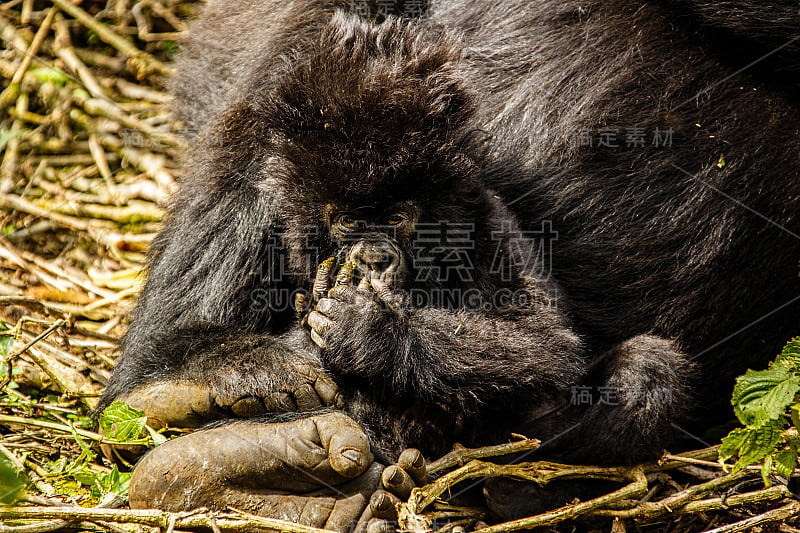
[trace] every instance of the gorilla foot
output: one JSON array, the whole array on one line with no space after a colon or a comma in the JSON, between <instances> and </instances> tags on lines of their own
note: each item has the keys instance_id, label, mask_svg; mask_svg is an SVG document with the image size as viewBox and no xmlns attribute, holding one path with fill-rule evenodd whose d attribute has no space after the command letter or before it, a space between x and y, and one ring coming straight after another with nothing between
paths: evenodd
<instances>
[{"instance_id":1,"label":"gorilla foot","mask_svg":"<svg viewBox=\"0 0 800 533\"><path fill-rule=\"evenodd\" d=\"M156 508L176 512L205 507L216 511L231 507L260 515L343 532L348 530L361 516L371 495L379 486L383 467L373 461L368 439L354 421L342 413L334 412L286 422L234 421L221 426L200 430L165 443L148 453L135 468L130 485L129 499L132 508Z\"/></svg>"}]
</instances>

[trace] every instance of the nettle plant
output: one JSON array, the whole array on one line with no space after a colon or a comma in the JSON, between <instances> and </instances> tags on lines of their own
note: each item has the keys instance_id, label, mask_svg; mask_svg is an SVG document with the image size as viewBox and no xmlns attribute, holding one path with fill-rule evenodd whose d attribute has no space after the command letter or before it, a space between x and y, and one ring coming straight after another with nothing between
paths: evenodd
<instances>
[{"instance_id":1,"label":"nettle plant","mask_svg":"<svg viewBox=\"0 0 800 533\"><path fill-rule=\"evenodd\" d=\"M719 454L720 463L736 457L732 468L733 472L757 463L762 463L762 477L766 486L771 484L770 477L773 471L779 476L788 479L796 468L800 449L800 436L797 429L800 425L800 336L790 341L766 370L749 370L737 379L732 398L735 415L744 426L734 430L723 439Z\"/></svg>"}]
</instances>

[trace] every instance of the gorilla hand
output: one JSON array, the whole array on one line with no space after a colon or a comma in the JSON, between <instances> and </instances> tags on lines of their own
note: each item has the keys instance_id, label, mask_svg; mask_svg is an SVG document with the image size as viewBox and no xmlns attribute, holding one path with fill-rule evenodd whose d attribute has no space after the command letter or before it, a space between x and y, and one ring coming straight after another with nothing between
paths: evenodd
<instances>
[{"instance_id":1,"label":"gorilla hand","mask_svg":"<svg viewBox=\"0 0 800 533\"><path fill-rule=\"evenodd\" d=\"M154 508L177 512L205 507L216 511L231 507L264 516L337 531L346 531L362 516L370 496L379 486L383 467L373 461L368 439L356 422L338 411L286 422L235 421L221 426L200 430L167 442L148 453L135 468L130 485L129 499L132 508Z\"/></svg>"},{"instance_id":2,"label":"gorilla hand","mask_svg":"<svg viewBox=\"0 0 800 533\"><path fill-rule=\"evenodd\" d=\"M179 374L144 384L117 398L136 408L144 410L150 419L175 427L198 427L207 421L234 416L246 418L276 412L293 412L311 410L325 406L342 407L341 395L336 385L315 359L279 340L253 335L243 335L239 340L217 343L207 355L192 363ZM191 378L187 376L202 376L202 381Z\"/></svg>"},{"instance_id":3,"label":"gorilla hand","mask_svg":"<svg viewBox=\"0 0 800 533\"><path fill-rule=\"evenodd\" d=\"M310 312L306 320L312 340L324 350L344 354L354 354L359 350L347 345L348 340L363 338L353 332L360 331L379 341L381 337L391 332L394 319L402 313L403 305L401 297L393 294L388 286L377 278L370 280L365 276L356 287L353 279L354 265L348 262L344 264L337 274L334 286L327 291L327 296L319 299L314 310Z\"/></svg>"}]
</instances>

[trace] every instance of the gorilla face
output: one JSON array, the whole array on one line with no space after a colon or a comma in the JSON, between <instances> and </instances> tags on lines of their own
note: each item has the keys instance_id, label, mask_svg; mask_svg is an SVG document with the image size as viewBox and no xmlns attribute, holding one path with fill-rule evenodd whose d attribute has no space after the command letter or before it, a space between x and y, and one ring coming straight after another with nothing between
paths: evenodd
<instances>
[{"instance_id":1,"label":"gorilla face","mask_svg":"<svg viewBox=\"0 0 800 533\"><path fill-rule=\"evenodd\" d=\"M409 282L411 267L411 255L409 247L413 239L415 225L419 217L419 208L412 202L399 202L384 208L372 206L363 206L351 208L330 204L325 207L325 224L333 240L341 245L336 257L354 265L356 281L377 279L394 288L403 288Z\"/></svg>"}]
</instances>

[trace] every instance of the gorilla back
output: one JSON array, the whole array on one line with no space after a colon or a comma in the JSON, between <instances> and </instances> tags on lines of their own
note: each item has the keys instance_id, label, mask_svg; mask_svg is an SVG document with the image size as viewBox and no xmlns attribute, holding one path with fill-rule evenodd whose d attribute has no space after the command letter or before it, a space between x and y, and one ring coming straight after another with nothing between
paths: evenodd
<instances>
[{"instance_id":1,"label":"gorilla back","mask_svg":"<svg viewBox=\"0 0 800 533\"><path fill-rule=\"evenodd\" d=\"M210 402L199 406L177 396L159 407L183 422L324 404L341 406L375 434L385 452L416 444L430 453L446 449L456 438L482 444L515 430L547 438L577 420L580 428L557 442L564 457L588 461L634 460L657 455L672 424L684 419L689 376L696 380L700 407L723 417L733 378L748 366L762 366L797 330L800 305L799 124L797 101L798 47L791 40L800 20L794 3L758 1L432 1L421 20L374 22L334 13L351 1L211 2L184 49L174 85L176 109L196 147L187 156L188 176L151 254L150 275L104 404L118 397L135 397L142 406L156 395L146 386L169 379L173 390L191 390L205 380L216 384ZM346 336L322 338L351 316L335 306L396 306L386 264L401 264L413 245L402 224L440 220L474 223L477 237L468 257L479 276L470 283L484 296L502 288L522 289L540 297L561 297L557 311L539 304L472 315L460 306L395 313L405 322L352 324ZM318 275L311 313L299 320L275 299L280 291L312 286L311 275L300 281L278 279L275 269L288 263L301 270L308 260L300 251L311 237L320 261L330 254L356 263L373 294L359 293L361 286L338 290ZM508 247L512 233L538 232L548 222L559 236L533 266L515 263L510 281L491 271L493 233ZM579 384L613 387L619 395L618 409L569 406L558 421L540 417ZM345 239L351 221L383 239L376 247ZM289 249L286 258L266 253L276 237ZM286 404L285 390L314 390L315 404L299 393ZM252 307L252 299L262 288L268 305ZM766 9L776 19L764 33L762 17ZM420 403L397 406L397 399L416 396ZM305 223L319 230L310 237L297 229ZM413 177L397 178L413 159ZM422 289L440 288L444 281L427 280ZM479 426L480 415L490 416L493 424ZM700 363L700 376L684 354Z\"/></svg>"},{"instance_id":2,"label":"gorilla back","mask_svg":"<svg viewBox=\"0 0 800 533\"><path fill-rule=\"evenodd\" d=\"M729 399L734 377L749 367L763 367L798 330L800 305L800 150L800 113L797 106L800 84L800 11L794 2L749 0L713 1L545 1L533 2L435 2L430 19L461 31L468 50L464 74L481 88L480 124L492 135L490 182L529 228L551 219L559 237L552 249L552 269L570 303L575 329L599 350L645 331L677 340L686 353L702 365L698 402L706 414L729 417Z\"/></svg>"}]
</instances>

